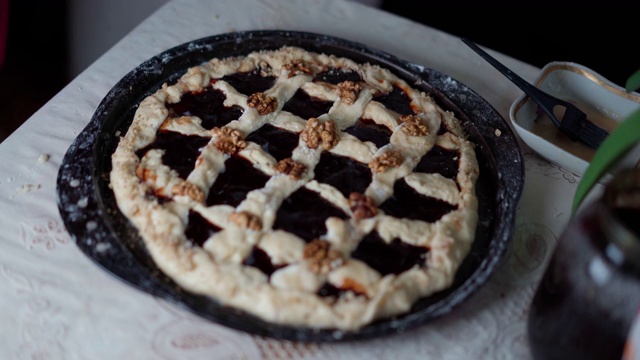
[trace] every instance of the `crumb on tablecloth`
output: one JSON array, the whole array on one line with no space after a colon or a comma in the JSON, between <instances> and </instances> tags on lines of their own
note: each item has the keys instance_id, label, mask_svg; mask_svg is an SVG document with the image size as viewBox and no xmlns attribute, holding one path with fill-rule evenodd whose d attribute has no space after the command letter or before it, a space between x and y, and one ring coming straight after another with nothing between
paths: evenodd
<instances>
[{"instance_id":1,"label":"crumb on tablecloth","mask_svg":"<svg viewBox=\"0 0 640 360\"><path fill-rule=\"evenodd\" d=\"M21 193L25 193L37 190L41 188L41 185L39 184L22 184L16 191L16 192Z\"/></svg>"},{"instance_id":2,"label":"crumb on tablecloth","mask_svg":"<svg viewBox=\"0 0 640 360\"><path fill-rule=\"evenodd\" d=\"M50 157L50 155L48 154L41 154L38 159L38 162L41 163L41 164L46 162L49 161Z\"/></svg>"}]
</instances>

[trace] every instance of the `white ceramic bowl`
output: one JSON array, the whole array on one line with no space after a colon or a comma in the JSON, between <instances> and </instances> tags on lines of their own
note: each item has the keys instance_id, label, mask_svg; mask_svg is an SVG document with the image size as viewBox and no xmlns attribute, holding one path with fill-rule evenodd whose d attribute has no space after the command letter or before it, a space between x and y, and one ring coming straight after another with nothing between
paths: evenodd
<instances>
[{"instance_id":1,"label":"white ceramic bowl","mask_svg":"<svg viewBox=\"0 0 640 360\"><path fill-rule=\"evenodd\" d=\"M591 69L573 62L550 62L542 68L533 85L552 95L573 103L586 113L589 119L610 132L631 113L640 108L640 94L636 92L627 93L624 88L616 85ZM581 177L596 151L580 143L572 141L559 131L528 96L524 94L514 101L509 111L510 119L517 133L526 144L544 158ZM631 151L616 167L637 166L640 160L640 145Z\"/></svg>"}]
</instances>

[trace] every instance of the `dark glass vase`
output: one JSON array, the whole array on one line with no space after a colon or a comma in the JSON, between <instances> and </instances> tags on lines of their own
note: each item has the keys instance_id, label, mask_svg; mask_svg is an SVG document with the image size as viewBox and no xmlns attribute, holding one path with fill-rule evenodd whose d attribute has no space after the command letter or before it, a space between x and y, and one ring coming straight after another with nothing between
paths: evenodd
<instances>
[{"instance_id":1,"label":"dark glass vase","mask_svg":"<svg viewBox=\"0 0 640 360\"><path fill-rule=\"evenodd\" d=\"M559 239L558 244L534 296L528 317L528 333L532 354L536 360L571 359L621 359L628 333L638 311L640 303L640 168L618 172L606 186L601 196L585 206L573 216Z\"/></svg>"}]
</instances>

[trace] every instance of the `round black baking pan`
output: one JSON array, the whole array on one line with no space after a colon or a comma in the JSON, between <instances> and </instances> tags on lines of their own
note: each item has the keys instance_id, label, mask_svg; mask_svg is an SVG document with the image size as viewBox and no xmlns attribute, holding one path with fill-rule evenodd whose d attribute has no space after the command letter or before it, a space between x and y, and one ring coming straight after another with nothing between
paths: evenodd
<instances>
[{"instance_id":1,"label":"round black baking pan","mask_svg":"<svg viewBox=\"0 0 640 360\"><path fill-rule=\"evenodd\" d=\"M68 148L57 176L57 203L63 221L74 242L87 256L109 273L142 291L169 301L202 317L223 325L252 334L279 339L320 342L359 340L404 332L451 312L486 283L497 267L512 237L516 208L523 188L524 170L522 154L515 136L504 119L487 101L465 85L445 74L398 58L383 51L358 43L320 34L294 31L264 30L229 33L198 39L175 47L153 57L133 69L112 88L100 103L89 123ZM296 327L270 323L240 310L223 306L213 299L183 290L157 268L133 226L120 212L109 184L111 156L121 135L127 131L138 104L165 83L176 81L188 68L205 62L212 58L245 55L256 50L278 48L285 45L298 46L308 50L346 57L358 62L368 62L387 68L416 88L431 94L442 107L455 113L462 121L471 141L475 142L480 168L476 191L479 201L479 219L473 247L458 271L452 286L448 289L417 301L410 311L403 315L379 320L354 331ZM495 129L500 129L501 135L495 136Z\"/></svg>"}]
</instances>

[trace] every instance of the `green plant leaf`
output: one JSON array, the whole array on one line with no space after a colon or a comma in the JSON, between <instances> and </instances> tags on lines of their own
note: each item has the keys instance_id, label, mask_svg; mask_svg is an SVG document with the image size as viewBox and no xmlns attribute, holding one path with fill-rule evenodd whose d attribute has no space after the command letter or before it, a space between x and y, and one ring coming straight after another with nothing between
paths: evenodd
<instances>
[{"instance_id":1,"label":"green plant leaf","mask_svg":"<svg viewBox=\"0 0 640 360\"><path fill-rule=\"evenodd\" d=\"M628 79L625 87L627 92L631 92L636 90L640 88L640 70L638 70L632 75Z\"/></svg>"},{"instance_id":2,"label":"green plant leaf","mask_svg":"<svg viewBox=\"0 0 640 360\"><path fill-rule=\"evenodd\" d=\"M606 138L597 150L592 160L585 171L575 193L573 202L572 211L574 213L591 189L605 173L633 147L640 142L640 109L633 113L617 126L615 130ZM640 83L640 71L633 76L638 75L638 80Z\"/></svg>"}]
</instances>

